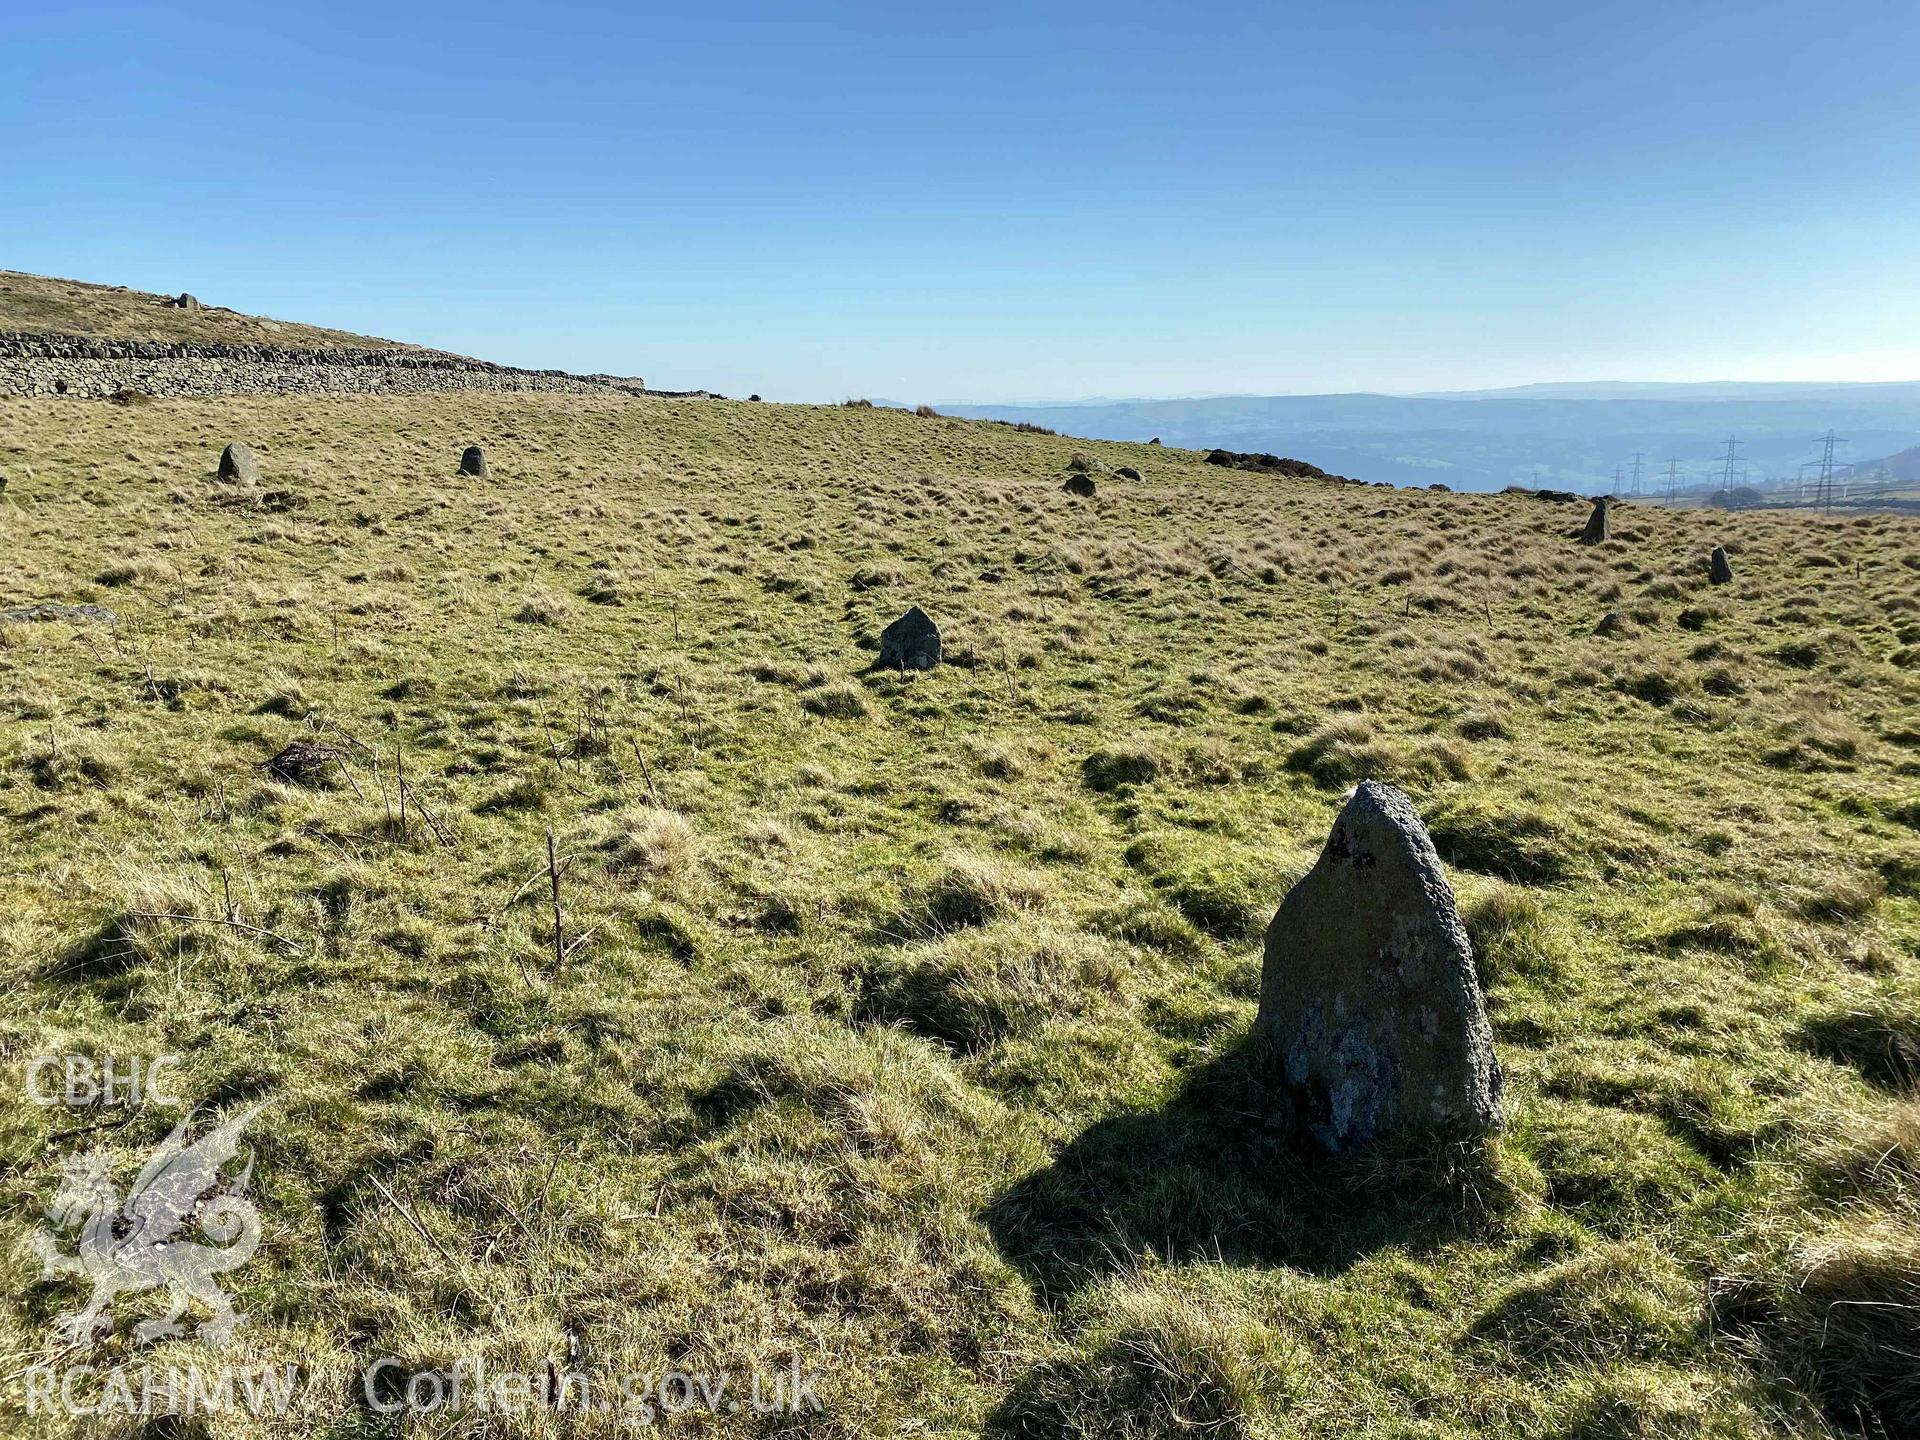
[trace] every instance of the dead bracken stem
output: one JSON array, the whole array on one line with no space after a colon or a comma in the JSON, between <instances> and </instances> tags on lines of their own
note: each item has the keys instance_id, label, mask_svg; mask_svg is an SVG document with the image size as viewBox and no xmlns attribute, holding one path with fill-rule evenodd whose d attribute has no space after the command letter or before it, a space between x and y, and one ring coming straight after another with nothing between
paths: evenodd
<instances>
[{"instance_id":1,"label":"dead bracken stem","mask_svg":"<svg viewBox=\"0 0 1920 1440\"><path fill-rule=\"evenodd\" d=\"M564 942L564 928L560 884L562 868L557 856L554 832L550 825L546 832L546 845L551 894L553 963L556 975L564 962L568 951Z\"/></svg>"}]
</instances>

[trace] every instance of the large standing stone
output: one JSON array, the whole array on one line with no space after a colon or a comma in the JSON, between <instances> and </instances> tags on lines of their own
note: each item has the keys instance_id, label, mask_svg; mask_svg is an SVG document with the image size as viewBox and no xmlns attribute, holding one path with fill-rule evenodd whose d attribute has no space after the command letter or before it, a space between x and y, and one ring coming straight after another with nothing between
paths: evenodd
<instances>
[{"instance_id":1,"label":"large standing stone","mask_svg":"<svg viewBox=\"0 0 1920 1440\"><path fill-rule=\"evenodd\" d=\"M1500 1126L1502 1081L1468 938L1429 835L1404 793L1369 780L1347 801L1314 868L1287 894L1266 932L1260 1006L1254 1030L1294 1107L1295 1120L1327 1151L1344 1151L1395 1135L1478 1132Z\"/></svg>"},{"instance_id":2,"label":"large standing stone","mask_svg":"<svg viewBox=\"0 0 1920 1440\"><path fill-rule=\"evenodd\" d=\"M248 445L243 442L233 442L225 447L219 461L217 475L223 481L251 484L259 484L262 479L262 473L258 460Z\"/></svg>"},{"instance_id":3,"label":"large standing stone","mask_svg":"<svg viewBox=\"0 0 1920 1440\"><path fill-rule=\"evenodd\" d=\"M941 661L941 639L937 626L918 606L914 606L884 629L880 638L880 666L891 669L931 669Z\"/></svg>"},{"instance_id":4,"label":"large standing stone","mask_svg":"<svg viewBox=\"0 0 1920 1440\"><path fill-rule=\"evenodd\" d=\"M1610 498L1603 495L1594 499L1594 507L1580 537L1580 543L1589 545L1604 542L1610 538Z\"/></svg>"},{"instance_id":5,"label":"large standing stone","mask_svg":"<svg viewBox=\"0 0 1920 1440\"><path fill-rule=\"evenodd\" d=\"M462 454L459 466L459 473L467 476L488 477L490 472L483 449L477 445L466 447Z\"/></svg>"},{"instance_id":6,"label":"large standing stone","mask_svg":"<svg viewBox=\"0 0 1920 1440\"><path fill-rule=\"evenodd\" d=\"M1710 562L1710 583L1718 585L1731 583L1734 579L1734 572L1724 546L1716 546L1711 553Z\"/></svg>"}]
</instances>

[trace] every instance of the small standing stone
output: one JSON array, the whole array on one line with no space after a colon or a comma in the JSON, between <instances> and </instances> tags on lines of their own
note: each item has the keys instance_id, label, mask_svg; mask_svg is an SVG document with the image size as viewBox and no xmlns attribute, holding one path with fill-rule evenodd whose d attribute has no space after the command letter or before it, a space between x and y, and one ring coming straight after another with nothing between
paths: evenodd
<instances>
[{"instance_id":1,"label":"small standing stone","mask_svg":"<svg viewBox=\"0 0 1920 1440\"><path fill-rule=\"evenodd\" d=\"M914 606L884 629L880 638L880 667L890 669L930 669L940 664L942 651L941 639L937 626L918 606Z\"/></svg>"},{"instance_id":2,"label":"small standing stone","mask_svg":"<svg viewBox=\"0 0 1920 1440\"><path fill-rule=\"evenodd\" d=\"M459 474L476 477L488 477L490 472L484 452L481 447L476 445L468 447L463 451L459 466Z\"/></svg>"},{"instance_id":3,"label":"small standing stone","mask_svg":"<svg viewBox=\"0 0 1920 1440\"><path fill-rule=\"evenodd\" d=\"M1717 585L1732 583L1734 579L1734 572L1724 546L1716 546L1711 553L1710 562L1710 583Z\"/></svg>"},{"instance_id":4,"label":"small standing stone","mask_svg":"<svg viewBox=\"0 0 1920 1440\"><path fill-rule=\"evenodd\" d=\"M226 446L221 455L218 466L218 478L223 481L247 484L259 484L263 478L259 462L250 447L244 442L233 442Z\"/></svg>"},{"instance_id":5,"label":"small standing stone","mask_svg":"<svg viewBox=\"0 0 1920 1440\"><path fill-rule=\"evenodd\" d=\"M1603 495L1594 499L1594 507L1580 537L1580 543L1589 545L1601 543L1610 539L1610 498Z\"/></svg>"},{"instance_id":6,"label":"small standing stone","mask_svg":"<svg viewBox=\"0 0 1920 1440\"><path fill-rule=\"evenodd\" d=\"M1065 492L1081 498L1092 498L1096 493L1096 483L1090 475L1082 472L1074 472L1069 474L1062 487Z\"/></svg>"},{"instance_id":7,"label":"small standing stone","mask_svg":"<svg viewBox=\"0 0 1920 1440\"><path fill-rule=\"evenodd\" d=\"M198 311L204 308L202 302L190 293L184 292L170 302L176 308L189 311Z\"/></svg>"},{"instance_id":8,"label":"small standing stone","mask_svg":"<svg viewBox=\"0 0 1920 1440\"><path fill-rule=\"evenodd\" d=\"M1391 787L1369 780L1347 801L1314 868L1287 894L1266 932L1261 999L1254 1030L1292 1104L1296 1123L1327 1151L1340 1153L1396 1135L1475 1133L1500 1127L1502 1082L1470 944L1430 837L1406 795Z\"/></svg>"}]
</instances>

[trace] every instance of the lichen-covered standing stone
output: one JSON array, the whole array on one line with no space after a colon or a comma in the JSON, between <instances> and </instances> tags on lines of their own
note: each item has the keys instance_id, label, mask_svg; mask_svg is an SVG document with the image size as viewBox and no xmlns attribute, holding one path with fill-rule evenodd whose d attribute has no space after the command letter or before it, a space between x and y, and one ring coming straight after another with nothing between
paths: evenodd
<instances>
[{"instance_id":1,"label":"lichen-covered standing stone","mask_svg":"<svg viewBox=\"0 0 1920 1440\"><path fill-rule=\"evenodd\" d=\"M1580 539L1581 544L1596 544L1610 539L1610 502L1608 497L1603 495L1595 499L1594 506Z\"/></svg>"},{"instance_id":2,"label":"lichen-covered standing stone","mask_svg":"<svg viewBox=\"0 0 1920 1440\"><path fill-rule=\"evenodd\" d=\"M889 669L931 669L941 661L941 639L937 626L918 606L914 606L884 629L880 638L880 666Z\"/></svg>"},{"instance_id":3,"label":"lichen-covered standing stone","mask_svg":"<svg viewBox=\"0 0 1920 1440\"><path fill-rule=\"evenodd\" d=\"M487 477L490 473L484 452L480 446L469 446L463 452L459 466L459 473L466 476Z\"/></svg>"},{"instance_id":4,"label":"lichen-covered standing stone","mask_svg":"<svg viewBox=\"0 0 1920 1440\"><path fill-rule=\"evenodd\" d=\"M1468 938L1430 837L1405 794L1370 780L1361 785L1342 811L1315 866L1286 896L1266 932L1261 999L1254 1033L1293 1107L1295 1121L1329 1152L1347 1151L1394 1135L1475 1133L1500 1126L1502 1081Z\"/></svg>"},{"instance_id":5,"label":"lichen-covered standing stone","mask_svg":"<svg viewBox=\"0 0 1920 1440\"><path fill-rule=\"evenodd\" d=\"M1734 579L1734 572L1724 546L1716 546L1710 554L1710 583L1717 585L1731 583Z\"/></svg>"},{"instance_id":6,"label":"lichen-covered standing stone","mask_svg":"<svg viewBox=\"0 0 1920 1440\"><path fill-rule=\"evenodd\" d=\"M225 447L220 458L217 472L220 480L232 482L252 484L261 482L262 473L257 459L249 446L243 442L234 442Z\"/></svg>"}]
</instances>

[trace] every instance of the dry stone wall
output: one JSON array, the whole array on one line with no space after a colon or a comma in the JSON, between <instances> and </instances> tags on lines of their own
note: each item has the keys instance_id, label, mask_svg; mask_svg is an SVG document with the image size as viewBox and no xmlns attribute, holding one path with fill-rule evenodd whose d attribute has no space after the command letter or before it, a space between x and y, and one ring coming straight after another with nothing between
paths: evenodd
<instances>
[{"instance_id":1,"label":"dry stone wall","mask_svg":"<svg viewBox=\"0 0 1920 1440\"><path fill-rule=\"evenodd\" d=\"M646 393L642 379L515 368L432 351L348 348L311 349L153 341L116 340L0 331L0 395L104 398L126 389L156 396L195 396L287 392L341 394L371 394L458 390Z\"/></svg>"}]
</instances>

